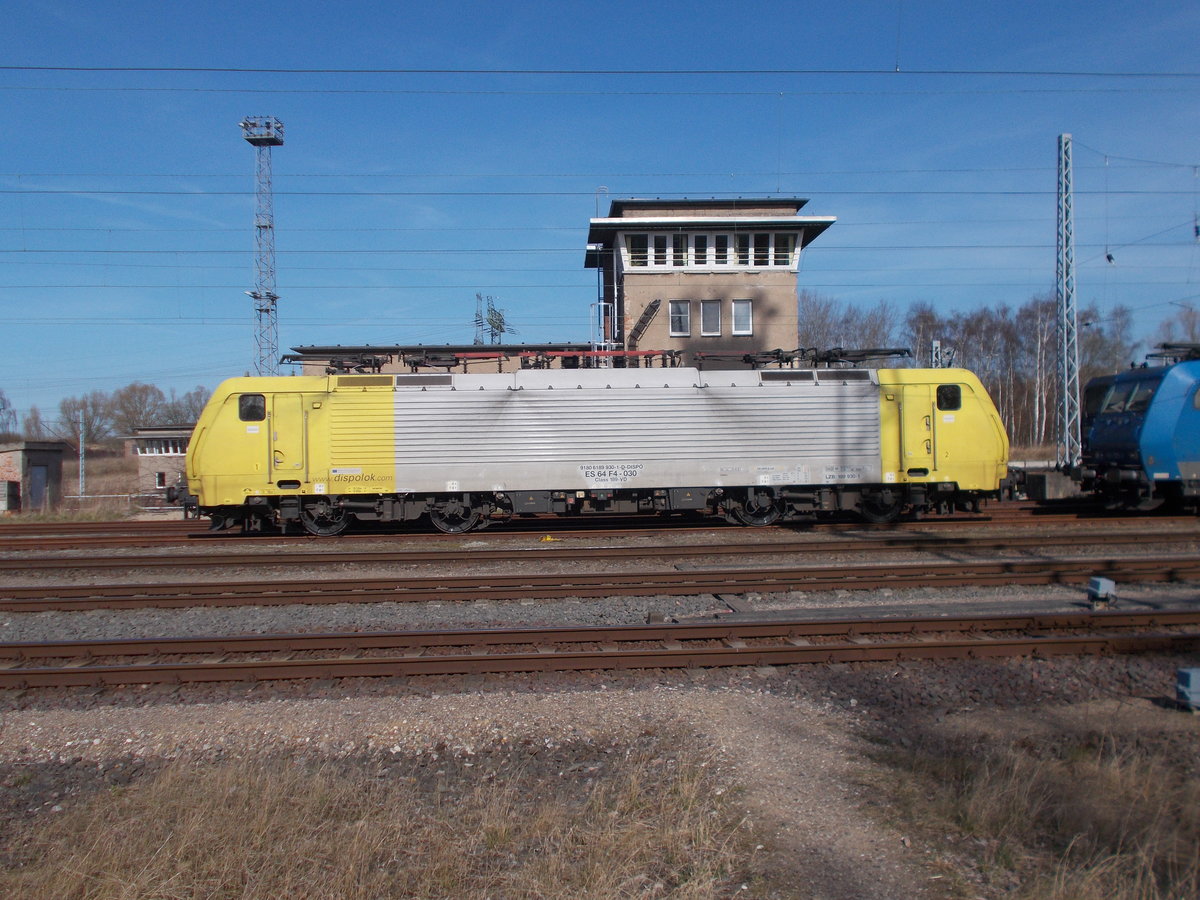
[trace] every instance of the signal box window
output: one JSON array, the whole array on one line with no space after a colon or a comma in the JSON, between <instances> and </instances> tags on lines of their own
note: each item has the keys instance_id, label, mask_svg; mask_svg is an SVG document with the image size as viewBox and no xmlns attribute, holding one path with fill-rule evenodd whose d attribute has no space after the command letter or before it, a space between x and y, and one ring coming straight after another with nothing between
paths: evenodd
<instances>
[{"instance_id":1,"label":"signal box window","mask_svg":"<svg viewBox=\"0 0 1200 900\"><path fill-rule=\"evenodd\" d=\"M239 417L241 421L263 421L266 417L266 411L265 396L261 394L244 394L239 397Z\"/></svg>"},{"instance_id":2,"label":"signal box window","mask_svg":"<svg viewBox=\"0 0 1200 900\"><path fill-rule=\"evenodd\" d=\"M674 234L672 237L672 265L676 267L686 267L688 263L688 235L684 234Z\"/></svg>"},{"instance_id":3,"label":"signal box window","mask_svg":"<svg viewBox=\"0 0 1200 900\"><path fill-rule=\"evenodd\" d=\"M780 233L774 235L774 265L779 266L790 266L795 246L795 235Z\"/></svg>"},{"instance_id":4,"label":"signal box window","mask_svg":"<svg viewBox=\"0 0 1200 900\"><path fill-rule=\"evenodd\" d=\"M701 305L701 335L714 336L721 334L721 300L702 300Z\"/></svg>"},{"instance_id":5,"label":"signal box window","mask_svg":"<svg viewBox=\"0 0 1200 900\"><path fill-rule=\"evenodd\" d=\"M653 261L655 266L666 266L668 261L667 250L667 235L654 235L653 239L654 257Z\"/></svg>"},{"instance_id":6,"label":"signal box window","mask_svg":"<svg viewBox=\"0 0 1200 900\"><path fill-rule=\"evenodd\" d=\"M631 234L626 237L628 253L631 267L647 267L649 260L648 234Z\"/></svg>"},{"instance_id":7,"label":"signal box window","mask_svg":"<svg viewBox=\"0 0 1200 900\"><path fill-rule=\"evenodd\" d=\"M758 233L754 235L754 266L764 267L769 265L771 260L770 250L771 236L769 233Z\"/></svg>"},{"instance_id":8,"label":"signal box window","mask_svg":"<svg viewBox=\"0 0 1200 900\"><path fill-rule=\"evenodd\" d=\"M686 300L670 300L669 305L669 332L671 336L690 336L690 302Z\"/></svg>"},{"instance_id":9,"label":"signal box window","mask_svg":"<svg viewBox=\"0 0 1200 900\"><path fill-rule=\"evenodd\" d=\"M937 389L937 409L944 411L951 411L961 409L961 387L958 385L939 385Z\"/></svg>"},{"instance_id":10,"label":"signal box window","mask_svg":"<svg viewBox=\"0 0 1200 900\"><path fill-rule=\"evenodd\" d=\"M735 238L737 264L741 266L748 266L750 263L750 256L751 236L748 234L737 234Z\"/></svg>"}]
</instances>

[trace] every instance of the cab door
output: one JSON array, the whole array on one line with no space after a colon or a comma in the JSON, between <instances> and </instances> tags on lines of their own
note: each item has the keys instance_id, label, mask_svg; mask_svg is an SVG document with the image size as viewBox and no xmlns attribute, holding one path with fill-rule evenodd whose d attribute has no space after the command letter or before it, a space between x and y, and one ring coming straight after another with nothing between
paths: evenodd
<instances>
[{"instance_id":1,"label":"cab door","mask_svg":"<svg viewBox=\"0 0 1200 900\"><path fill-rule=\"evenodd\" d=\"M902 385L899 418L900 461L902 470L907 476L917 478L929 475L936 467L934 439L934 415L932 385L919 383Z\"/></svg>"},{"instance_id":2,"label":"cab door","mask_svg":"<svg viewBox=\"0 0 1200 900\"><path fill-rule=\"evenodd\" d=\"M270 396L271 412L269 419L270 459L272 481L295 481L306 480L307 445L306 422L303 395L296 393L279 393Z\"/></svg>"}]
</instances>

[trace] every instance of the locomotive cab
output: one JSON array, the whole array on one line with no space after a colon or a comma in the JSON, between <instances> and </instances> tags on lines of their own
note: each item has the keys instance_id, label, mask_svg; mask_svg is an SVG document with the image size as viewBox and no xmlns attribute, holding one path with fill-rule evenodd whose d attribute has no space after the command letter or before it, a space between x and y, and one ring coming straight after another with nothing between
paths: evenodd
<instances>
[{"instance_id":1,"label":"locomotive cab","mask_svg":"<svg viewBox=\"0 0 1200 900\"><path fill-rule=\"evenodd\" d=\"M1090 381L1085 390L1084 436L1081 469L1083 487L1102 497L1109 506L1148 510L1167 502L1195 506L1200 492L1200 360L1168 366L1140 368ZM1089 406L1095 406L1089 417Z\"/></svg>"}]
</instances>

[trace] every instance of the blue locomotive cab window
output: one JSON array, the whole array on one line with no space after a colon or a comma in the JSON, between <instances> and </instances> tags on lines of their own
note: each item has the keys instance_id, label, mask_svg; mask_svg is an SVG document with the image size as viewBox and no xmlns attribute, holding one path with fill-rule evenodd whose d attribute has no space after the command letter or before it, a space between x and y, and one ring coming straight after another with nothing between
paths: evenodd
<instances>
[{"instance_id":1,"label":"blue locomotive cab window","mask_svg":"<svg viewBox=\"0 0 1200 900\"><path fill-rule=\"evenodd\" d=\"M956 384L942 385L937 386L936 401L938 410L947 411L960 410L962 405L961 392L961 386Z\"/></svg>"},{"instance_id":2,"label":"blue locomotive cab window","mask_svg":"<svg viewBox=\"0 0 1200 900\"><path fill-rule=\"evenodd\" d=\"M1155 391L1161 379L1156 377L1129 382L1115 383L1105 402L1102 413L1138 413L1145 412L1148 408Z\"/></svg>"},{"instance_id":3,"label":"blue locomotive cab window","mask_svg":"<svg viewBox=\"0 0 1200 900\"><path fill-rule=\"evenodd\" d=\"M1132 386L1130 382L1114 384L1105 401L1101 413L1116 413L1125 412Z\"/></svg>"},{"instance_id":4,"label":"blue locomotive cab window","mask_svg":"<svg viewBox=\"0 0 1200 900\"><path fill-rule=\"evenodd\" d=\"M1200 387L1197 388L1193 395L1193 408L1199 410L1200 410Z\"/></svg>"},{"instance_id":5,"label":"blue locomotive cab window","mask_svg":"<svg viewBox=\"0 0 1200 900\"><path fill-rule=\"evenodd\" d=\"M266 417L266 409L265 396L261 394L245 394L239 396L239 417L241 421L263 421Z\"/></svg>"},{"instance_id":6,"label":"blue locomotive cab window","mask_svg":"<svg viewBox=\"0 0 1200 900\"><path fill-rule=\"evenodd\" d=\"M1138 413L1145 412L1149 407L1152 398L1159 381L1155 380L1139 381L1131 395L1127 408L1129 412Z\"/></svg>"}]
</instances>

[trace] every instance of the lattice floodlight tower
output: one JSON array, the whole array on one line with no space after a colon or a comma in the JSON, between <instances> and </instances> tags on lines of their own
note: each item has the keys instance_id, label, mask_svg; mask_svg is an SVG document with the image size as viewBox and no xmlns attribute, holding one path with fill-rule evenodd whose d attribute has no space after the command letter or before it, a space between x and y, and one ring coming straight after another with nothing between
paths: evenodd
<instances>
[{"instance_id":1,"label":"lattice floodlight tower","mask_svg":"<svg viewBox=\"0 0 1200 900\"><path fill-rule=\"evenodd\" d=\"M273 207L273 193L271 179L271 149L284 143L284 124L273 116L245 117L240 123L245 140L256 148L256 204L255 221L256 243L256 273L255 290L245 292L254 300L256 317L256 347L255 370L257 375L278 375L278 332Z\"/></svg>"}]
</instances>

